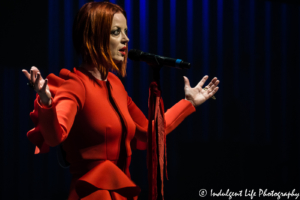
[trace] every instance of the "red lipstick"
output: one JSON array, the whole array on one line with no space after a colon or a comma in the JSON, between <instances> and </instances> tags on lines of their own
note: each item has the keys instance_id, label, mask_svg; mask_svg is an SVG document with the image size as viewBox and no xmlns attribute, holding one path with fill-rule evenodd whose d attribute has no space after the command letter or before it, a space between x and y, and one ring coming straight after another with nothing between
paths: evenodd
<instances>
[{"instance_id":1,"label":"red lipstick","mask_svg":"<svg viewBox=\"0 0 300 200\"><path fill-rule=\"evenodd\" d=\"M125 52L127 48L125 45L124 47L119 50L120 53L124 56L125 56L126 52Z\"/></svg>"}]
</instances>

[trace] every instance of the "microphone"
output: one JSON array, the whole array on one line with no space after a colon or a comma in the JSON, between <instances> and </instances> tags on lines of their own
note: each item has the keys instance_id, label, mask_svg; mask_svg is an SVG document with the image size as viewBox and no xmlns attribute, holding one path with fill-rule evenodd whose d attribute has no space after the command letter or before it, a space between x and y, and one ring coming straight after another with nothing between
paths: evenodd
<instances>
[{"instance_id":1,"label":"microphone","mask_svg":"<svg viewBox=\"0 0 300 200\"><path fill-rule=\"evenodd\" d=\"M141 61L145 62L150 65L163 65L180 69L189 69L191 65L190 64L190 63L182 61L181 59L176 59L172 58L164 57L157 55L152 54L143 52L139 50L133 49L131 49L128 54L128 58L134 61Z\"/></svg>"}]
</instances>

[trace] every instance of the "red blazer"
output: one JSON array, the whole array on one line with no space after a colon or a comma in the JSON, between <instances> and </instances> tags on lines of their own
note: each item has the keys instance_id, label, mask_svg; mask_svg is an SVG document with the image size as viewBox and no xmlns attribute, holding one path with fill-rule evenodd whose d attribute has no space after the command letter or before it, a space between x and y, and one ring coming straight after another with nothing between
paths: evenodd
<instances>
[{"instance_id":1,"label":"red blazer","mask_svg":"<svg viewBox=\"0 0 300 200\"><path fill-rule=\"evenodd\" d=\"M39 95L35 101L34 111L31 113L31 117L35 124L35 128L31 130L27 133L28 138L37 146L35 153L41 153L49 151L49 146L55 146L61 143L66 153L67 160L70 164L70 171L73 176L69 199L78 199L78 196L85 199L92 199L95 195L99 198L104 199L111 199L110 194L118 199L129 199L134 197L136 199L140 189L130 180L129 167L133 144L134 148L145 149L146 147L145 143L133 140L137 134L146 136L148 123L148 120L128 95L120 80L114 74L109 73L106 81L102 81L95 78L83 68L74 68L72 73L65 69L61 70L59 77L51 74L47 77L49 81L48 84L53 96L51 107L45 107L39 103ZM166 132L167 134L180 124L185 117L195 111L194 107L189 101L181 100L165 113L166 125ZM123 171L116 165L123 155L126 165Z\"/></svg>"}]
</instances>

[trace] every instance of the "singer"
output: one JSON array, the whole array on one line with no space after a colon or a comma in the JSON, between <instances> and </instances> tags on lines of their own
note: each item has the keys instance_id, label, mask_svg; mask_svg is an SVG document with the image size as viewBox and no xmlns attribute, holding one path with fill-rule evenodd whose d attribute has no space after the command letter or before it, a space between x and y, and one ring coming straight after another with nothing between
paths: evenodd
<instances>
[{"instance_id":1,"label":"singer","mask_svg":"<svg viewBox=\"0 0 300 200\"><path fill-rule=\"evenodd\" d=\"M109 71L115 71L121 76L126 76L126 65L129 39L127 33L126 13L120 6L107 2L88 2L81 8L75 19L73 27L73 41L76 51L82 56L83 64L71 71L63 68L58 76L51 74L44 80L37 67L31 67L30 72L22 70L31 85L37 93L37 97L34 103L34 109L30 116L36 126L27 133L28 139L36 145L35 154L49 152L49 146L55 146L61 144L66 154L66 158L70 165L70 170L72 178L68 200L84 199L121 200L137 199L140 190L130 178L129 169L132 148L145 149L145 145L148 120L128 95L119 78ZM181 100L165 113L166 125L166 134L170 133L176 127L189 115L195 111L195 107L199 106L215 94L218 90L219 79L215 78L204 88L202 88L209 76L204 76L195 88L191 88L188 78L184 77L184 83L185 99Z\"/></svg>"}]
</instances>

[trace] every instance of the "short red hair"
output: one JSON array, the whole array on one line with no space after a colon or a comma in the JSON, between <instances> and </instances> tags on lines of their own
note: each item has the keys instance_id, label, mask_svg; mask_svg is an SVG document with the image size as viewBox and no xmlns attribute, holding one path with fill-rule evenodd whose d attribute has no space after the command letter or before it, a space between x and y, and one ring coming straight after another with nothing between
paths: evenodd
<instances>
[{"instance_id":1,"label":"short red hair","mask_svg":"<svg viewBox=\"0 0 300 200\"><path fill-rule=\"evenodd\" d=\"M117 71L120 75L124 77L126 73L126 69L127 57L128 52L127 51L123 62L117 65L113 61L110 51L109 47L110 35L113 17L116 13L120 12L124 15L127 20L126 13L124 9L117 5L109 2L90 2L83 5L79 11L75 19L73 26L73 40L74 46L76 50L82 57L84 62L97 66L97 67L100 72L103 79L106 78L109 71Z\"/></svg>"}]
</instances>

